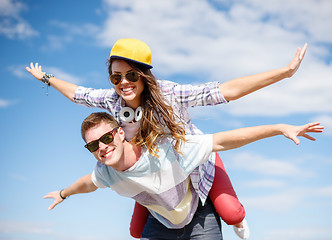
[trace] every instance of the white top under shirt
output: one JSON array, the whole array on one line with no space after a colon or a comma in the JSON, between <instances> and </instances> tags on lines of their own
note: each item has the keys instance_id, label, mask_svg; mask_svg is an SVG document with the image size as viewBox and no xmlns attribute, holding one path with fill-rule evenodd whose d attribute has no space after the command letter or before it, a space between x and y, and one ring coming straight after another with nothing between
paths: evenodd
<instances>
[{"instance_id":1,"label":"white top under shirt","mask_svg":"<svg viewBox=\"0 0 332 240\"><path fill-rule=\"evenodd\" d=\"M158 143L158 158L151 156L146 149L142 149L141 157L134 165L125 171L117 171L110 167L98 162L92 174L92 180L95 185L100 188L110 187L120 195L132 198L149 209L152 215L168 228L181 228L190 223L198 205L199 197L192 185L189 175L195 168L207 161L212 151L212 135L186 135L187 142L184 143L181 148L182 155L178 154L174 149L173 144L170 139L165 138Z\"/></svg>"}]
</instances>

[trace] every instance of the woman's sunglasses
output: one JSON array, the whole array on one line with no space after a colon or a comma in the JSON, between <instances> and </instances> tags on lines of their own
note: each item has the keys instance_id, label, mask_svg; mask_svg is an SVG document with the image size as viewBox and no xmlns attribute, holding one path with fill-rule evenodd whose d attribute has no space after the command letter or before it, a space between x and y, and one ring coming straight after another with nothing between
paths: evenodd
<instances>
[{"instance_id":1,"label":"woman's sunglasses","mask_svg":"<svg viewBox=\"0 0 332 240\"><path fill-rule=\"evenodd\" d=\"M90 152L94 152L98 150L99 148L99 141L105 144L110 144L114 139L114 132L120 127L115 127L114 129L109 132L108 132L103 135L98 139L90 142L85 145L84 147L88 149Z\"/></svg>"},{"instance_id":2,"label":"woman's sunglasses","mask_svg":"<svg viewBox=\"0 0 332 240\"><path fill-rule=\"evenodd\" d=\"M132 71L126 73L125 74L115 73L110 76L110 81L115 85L119 84L122 80L123 75L128 81L132 82L136 82L138 81L140 76L141 76L138 72Z\"/></svg>"}]
</instances>

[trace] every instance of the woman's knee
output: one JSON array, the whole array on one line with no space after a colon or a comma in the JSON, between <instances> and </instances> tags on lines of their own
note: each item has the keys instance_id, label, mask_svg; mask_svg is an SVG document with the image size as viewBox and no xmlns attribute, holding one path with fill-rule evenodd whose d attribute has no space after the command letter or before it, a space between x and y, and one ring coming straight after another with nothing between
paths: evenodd
<instances>
[{"instance_id":1,"label":"woman's knee","mask_svg":"<svg viewBox=\"0 0 332 240\"><path fill-rule=\"evenodd\" d=\"M243 206L238 200L239 199L232 197L234 196L224 196L226 195L216 198L213 202L213 204L218 214L226 224L230 225L234 225L242 222L242 221L245 217L245 210Z\"/></svg>"}]
</instances>

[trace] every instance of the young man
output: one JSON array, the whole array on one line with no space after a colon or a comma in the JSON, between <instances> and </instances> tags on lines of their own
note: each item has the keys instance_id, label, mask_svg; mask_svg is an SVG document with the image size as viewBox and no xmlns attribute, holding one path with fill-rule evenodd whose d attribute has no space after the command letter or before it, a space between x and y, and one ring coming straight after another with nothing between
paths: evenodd
<instances>
[{"instance_id":1,"label":"young man","mask_svg":"<svg viewBox=\"0 0 332 240\"><path fill-rule=\"evenodd\" d=\"M182 154L178 154L174 149L173 144L168 138L160 139L158 143L158 158L151 156L149 152L131 142L126 141L123 129L118 124L110 114L102 112L89 115L82 123L81 134L86 143L85 147L93 154L98 161L93 173L83 177L67 188L50 193L43 198L53 198L54 202L48 209L52 209L70 195L95 191L98 188L110 187L120 195L132 198L149 209L150 215L141 239L222 239L220 220L212 205L209 201L203 206L199 203L199 197L192 186L189 175L198 166L206 161L212 152L223 151L240 147L261 139L278 135L283 135L299 144L298 136L302 136L310 140L316 140L306 133L311 132L322 132L323 128L319 123L311 123L301 126L294 126L283 124L261 126L245 128L208 135L186 135L186 141L181 148Z\"/></svg>"}]
</instances>

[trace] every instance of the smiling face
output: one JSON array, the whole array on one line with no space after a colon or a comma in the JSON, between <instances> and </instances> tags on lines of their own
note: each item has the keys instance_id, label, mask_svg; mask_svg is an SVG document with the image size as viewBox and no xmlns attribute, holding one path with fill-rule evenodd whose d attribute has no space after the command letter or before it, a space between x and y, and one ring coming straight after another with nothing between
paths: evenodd
<instances>
[{"instance_id":1,"label":"smiling face","mask_svg":"<svg viewBox=\"0 0 332 240\"><path fill-rule=\"evenodd\" d=\"M110 144L105 144L99 141L99 149L92 153L98 161L119 171L123 171L128 168L125 164L124 159L124 133L121 127L113 133L114 138L113 142L109 143ZM98 139L106 133L111 131L114 127L104 121L99 124L89 129L85 133L85 139L87 143Z\"/></svg>"},{"instance_id":2,"label":"smiling face","mask_svg":"<svg viewBox=\"0 0 332 240\"><path fill-rule=\"evenodd\" d=\"M113 75L115 73L123 74L122 75L122 81L118 84L113 86L118 94L123 98L126 103L126 105L134 109L141 105L141 95L144 89L144 84L141 76L137 82L131 82L127 80L124 76L124 74L133 70L133 68L123 60L114 60L111 67Z\"/></svg>"}]
</instances>

